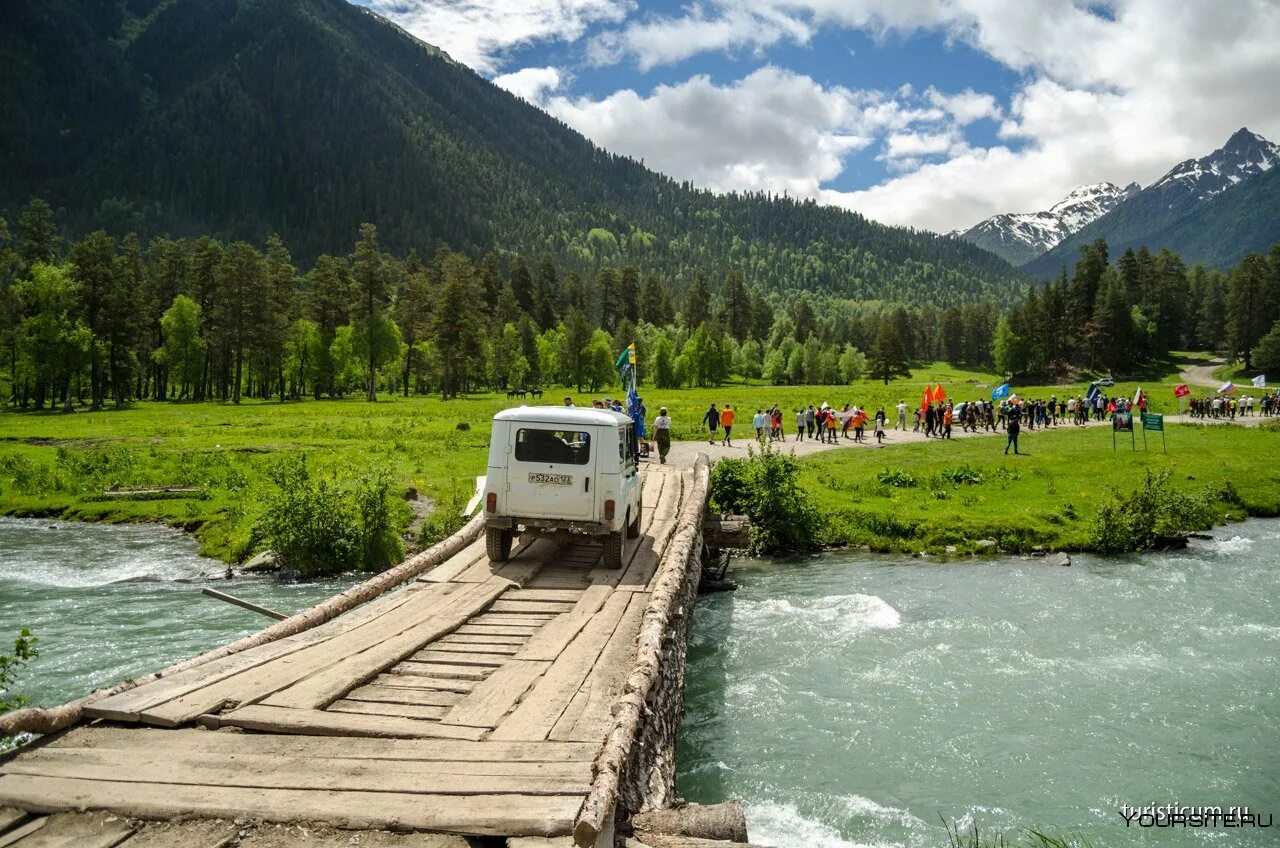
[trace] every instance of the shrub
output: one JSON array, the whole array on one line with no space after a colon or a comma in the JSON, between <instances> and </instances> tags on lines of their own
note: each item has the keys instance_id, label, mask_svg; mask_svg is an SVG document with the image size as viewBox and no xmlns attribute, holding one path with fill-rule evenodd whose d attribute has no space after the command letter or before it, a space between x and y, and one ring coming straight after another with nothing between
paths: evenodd
<instances>
[{"instance_id":1,"label":"shrub","mask_svg":"<svg viewBox=\"0 0 1280 848\"><path fill-rule=\"evenodd\" d=\"M389 498L390 483L384 475L374 475L359 480L352 491L345 491L334 478L320 478L309 469L305 454L280 463L270 475L278 490L267 498L265 510L253 530L275 553L282 567L310 576L336 573L358 567L373 569L385 568L402 555L401 543L392 526Z\"/></svg>"},{"instance_id":2,"label":"shrub","mask_svg":"<svg viewBox=\"0 0 1280 848\"><path fill-rule=\"evenodd\" d=\"M9 694L9 688L16 681L19 671L31 661L38 657L39 652L36 646L39 640L31 634L30 629L23 627L13 642L12 652L0 651L0 714L19 708L28 704L25 696Z\"/></svg>"},{"instance_id":3,"label":"shrub","mask_svg":"<svg viewBox=\"0 0 1280 848\"><path fill-rule=\"evenodd\" d=\"M427 548L459 531L468 519L463 513L469 499L460 488L454 487L446 503L438 503L435 509L419 530L417 541L422 548Z\"/></svg>"},{"instance_id":4,"label":"shrub","mask_svg":"<svg viewBox=\"0 0 1280 848\"><path fill-rule=\"evenodd\" d=\"M912 488L917 486L917 481L914 476L906 472L896 469L889 469L887 468L877 474L877 479L880 483L897 488Z\"/></svg>"},{"instance_id":5,"label":"shrub","mask_svg":"<svg viewBox=\"0 0 1280 848\"><path fill-rule=\"evenodd\" d=\"M1110 553L1152 550L1182 536L1188 531L1208 529L1215 520L1212 496L1206 490L1188 491L1170 488L1168 470L1153 474L1148 470L1141 487L1127 494L1115 493L1103 504L1095 517L1091 532L1092 546L1100 551Z\"/></svg>"},{"instance_id":6,"label":"shrub","mask_svg":"<svg viewBox=\"0 0 1280 848\"><path fill-rule=\"evenodd\" d=\"M722 460L713 470L711 482L711 501L714 508L742 512L749 516L752 524L750 550L753 555L774 555L806 552L818 549L823 520L811 497L798 483L798 462L793 458L767 446L757 453L752 448L746 460Z\"/></svg>"},{"instance_id":7,"label":"shrub","mask_svg":"<svg viewBox=\"0 0 1280 848\"><path fill-rule=\"evenodd\" d=\"M944 469L938 474L941 479L954 485L980 485L983 481L983 476L980 471L968 465Z\"/></svg>"}]
</instances>

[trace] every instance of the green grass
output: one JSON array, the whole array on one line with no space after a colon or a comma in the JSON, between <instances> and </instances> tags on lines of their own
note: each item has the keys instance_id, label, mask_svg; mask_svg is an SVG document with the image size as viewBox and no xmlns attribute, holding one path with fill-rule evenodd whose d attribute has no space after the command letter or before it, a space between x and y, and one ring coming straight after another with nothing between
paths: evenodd
<instances>
[{"instance_id":1,"label":"green grass","mask_svg":"<svg viewBox=\"0 0 1280 848\"><path fill-rule=\"evenodd\" d=\"M270 472L285 454L305 452L313 469L350 478L376 471L385 472L402 490L411 487L438 503L465 502L474 490L474 477L484 473L491 415L513 403L504 396L488 394L445 402L435 398L383 396L375 405L359 400L286 402L246 402L242 405L141 403L121 411L84 412L0 413L0 513L98 521L160 521L194 531L206 555L240 562L261 546L251 530L271 489ZM670 407L677 440L702 437L701 417L710 402L730 403L743 412L740 426L747 426L755 408L776 403L789 412L785 427L792 429L795 408L811 403L855 404L889 409L901 399L916 405L925 384L941 383L958 400L988 397L999 376L933 362L888 385L866 380L850 386L777 387L730 384L715 388L674 390L641 389L653 418L661 404ZM201 487L202 497L140 501L105 500L102 491L116 485L126 487L185 485ZM1176 364L1153 369L1144 382L1156 411L1175 411ZM1014 389L1028 398L1084 392L1086 383L1057 386L1019 386ZM557 403L568 393L580 404L589 403L591 395L549 388L542 402ZM921 454L921 463L936 462L947 447ZM1137 383L1121 383L1113 392L1131 396ZM406 507L395 518L403 529L411 515Z\"/></svg>"},{"instance_id":2,"label":"green grass","mask_svg":"<svg viewBox=\"0 0 1280 848\"><path fill-rule=\"evenodd\" d=\"M814 496L827 519L825 543L865 546L878 551L948 553L996 552L979 542L993 539L1000 550L1025 552L1033 549L1082 550L1089 547L1090 528L1100 505L1112 491L1137 487L1147 470L1169 469L1174 487L1209 487L1219 520L1240 519L1247 515L1280 515L1280 470L1265 459L1280 449L1280 430L1213 426L1170 425L1167 431L1168 455L1161 452L1159 433L1148 434L1148 451L1142 451L1142 433L1137 433L1138 452L1133 451L1127 435L1120 433L1117 451L1112 449L1112 432L1107 428L1024 431L1020 443L1027 456L1004 456L1002 436L905 445L877 451L863 450L829 451L801 459L801 482Z\"/></svg>"}]
</instances>

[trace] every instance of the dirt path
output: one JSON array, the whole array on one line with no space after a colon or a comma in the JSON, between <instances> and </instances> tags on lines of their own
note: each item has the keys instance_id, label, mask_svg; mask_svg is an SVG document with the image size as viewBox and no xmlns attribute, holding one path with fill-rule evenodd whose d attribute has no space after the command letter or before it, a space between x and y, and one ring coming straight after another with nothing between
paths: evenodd
<instances>
[{"instance_id":1,"label":"dirt path","mask_svg":"<svg viewBox=\"0 0 1280 848\"><path fill-rule=\"evenodd\" d=\"M1216 369L1224 366L1228 363L1225 358L1216 358L1202 364L1189 364L1183 367L1180 373L1181 380L1186 384L1217 389L1222 385L1222 381L1215 379L1212 372Z\"/></svg>"}]
</instances>

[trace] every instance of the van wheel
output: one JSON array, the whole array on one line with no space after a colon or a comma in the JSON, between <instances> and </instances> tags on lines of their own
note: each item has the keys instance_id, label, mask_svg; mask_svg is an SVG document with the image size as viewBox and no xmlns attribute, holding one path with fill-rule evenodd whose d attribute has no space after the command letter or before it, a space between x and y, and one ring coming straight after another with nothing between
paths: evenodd
<instances>
[{"instance_id":1,"label":"van wheel","mask_svg":"<svg viewBox=\"0 0 1280 848\"><path fill-rule=\"evenodd\" d=\"M489 559L494 562L504 562L508 560L511 551L513 535L511 531L498 528L486 528L486 546Z\"/></svg>"},{"instance_id":2,"label":"van wheel","mask_svg":"<svg viewBox=\"0 0 1280 848\"><path fill-rule=\"evenodd\" d=\"M602 562L602 566L607 569L614 570L620 569L622 565L624 546L624 532L620 530L605 535Z\"/></svg>"},{"instance_id":3,"label":"van wheel","mask_svg":"<svg viewBox=\"0 0 1280 848\"><path fill-rule=\"evenodd\" d=\"M638 507L634 518L627 526L627 537L633 539L640 537L640 528L642 511L642 507Z\"/></svg>"}]
</instances>

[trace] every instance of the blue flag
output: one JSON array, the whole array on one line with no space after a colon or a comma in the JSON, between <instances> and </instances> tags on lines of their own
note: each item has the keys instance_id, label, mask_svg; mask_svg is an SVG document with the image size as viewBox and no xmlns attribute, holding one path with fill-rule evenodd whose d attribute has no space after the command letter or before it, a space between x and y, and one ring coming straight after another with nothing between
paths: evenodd
<instances>
[{"instance_id":1,"label":"blue flag","mask_svg":"<svg viewBox=\"0 0 1280 848\"><path fill-rule=\"evenodd\" d=\"M992 390L991 396L992 400L1000 400L998 399L1009 397L1011 393L1011 389L1010 384L1006 382Z\"/></svg>"},{"instance_id":2,"label":"blue flag","mask_svg":"<svg viewBox=\"0 0 1280 848\"><path fill-rule=\"evenodd\" d=\"M1091 406L1095 404L1096 399L1100 396L1100 390L1096 384L1091 384L1086 394L1085 399L1086 403Z\"/></svg>"}]
</instances>

